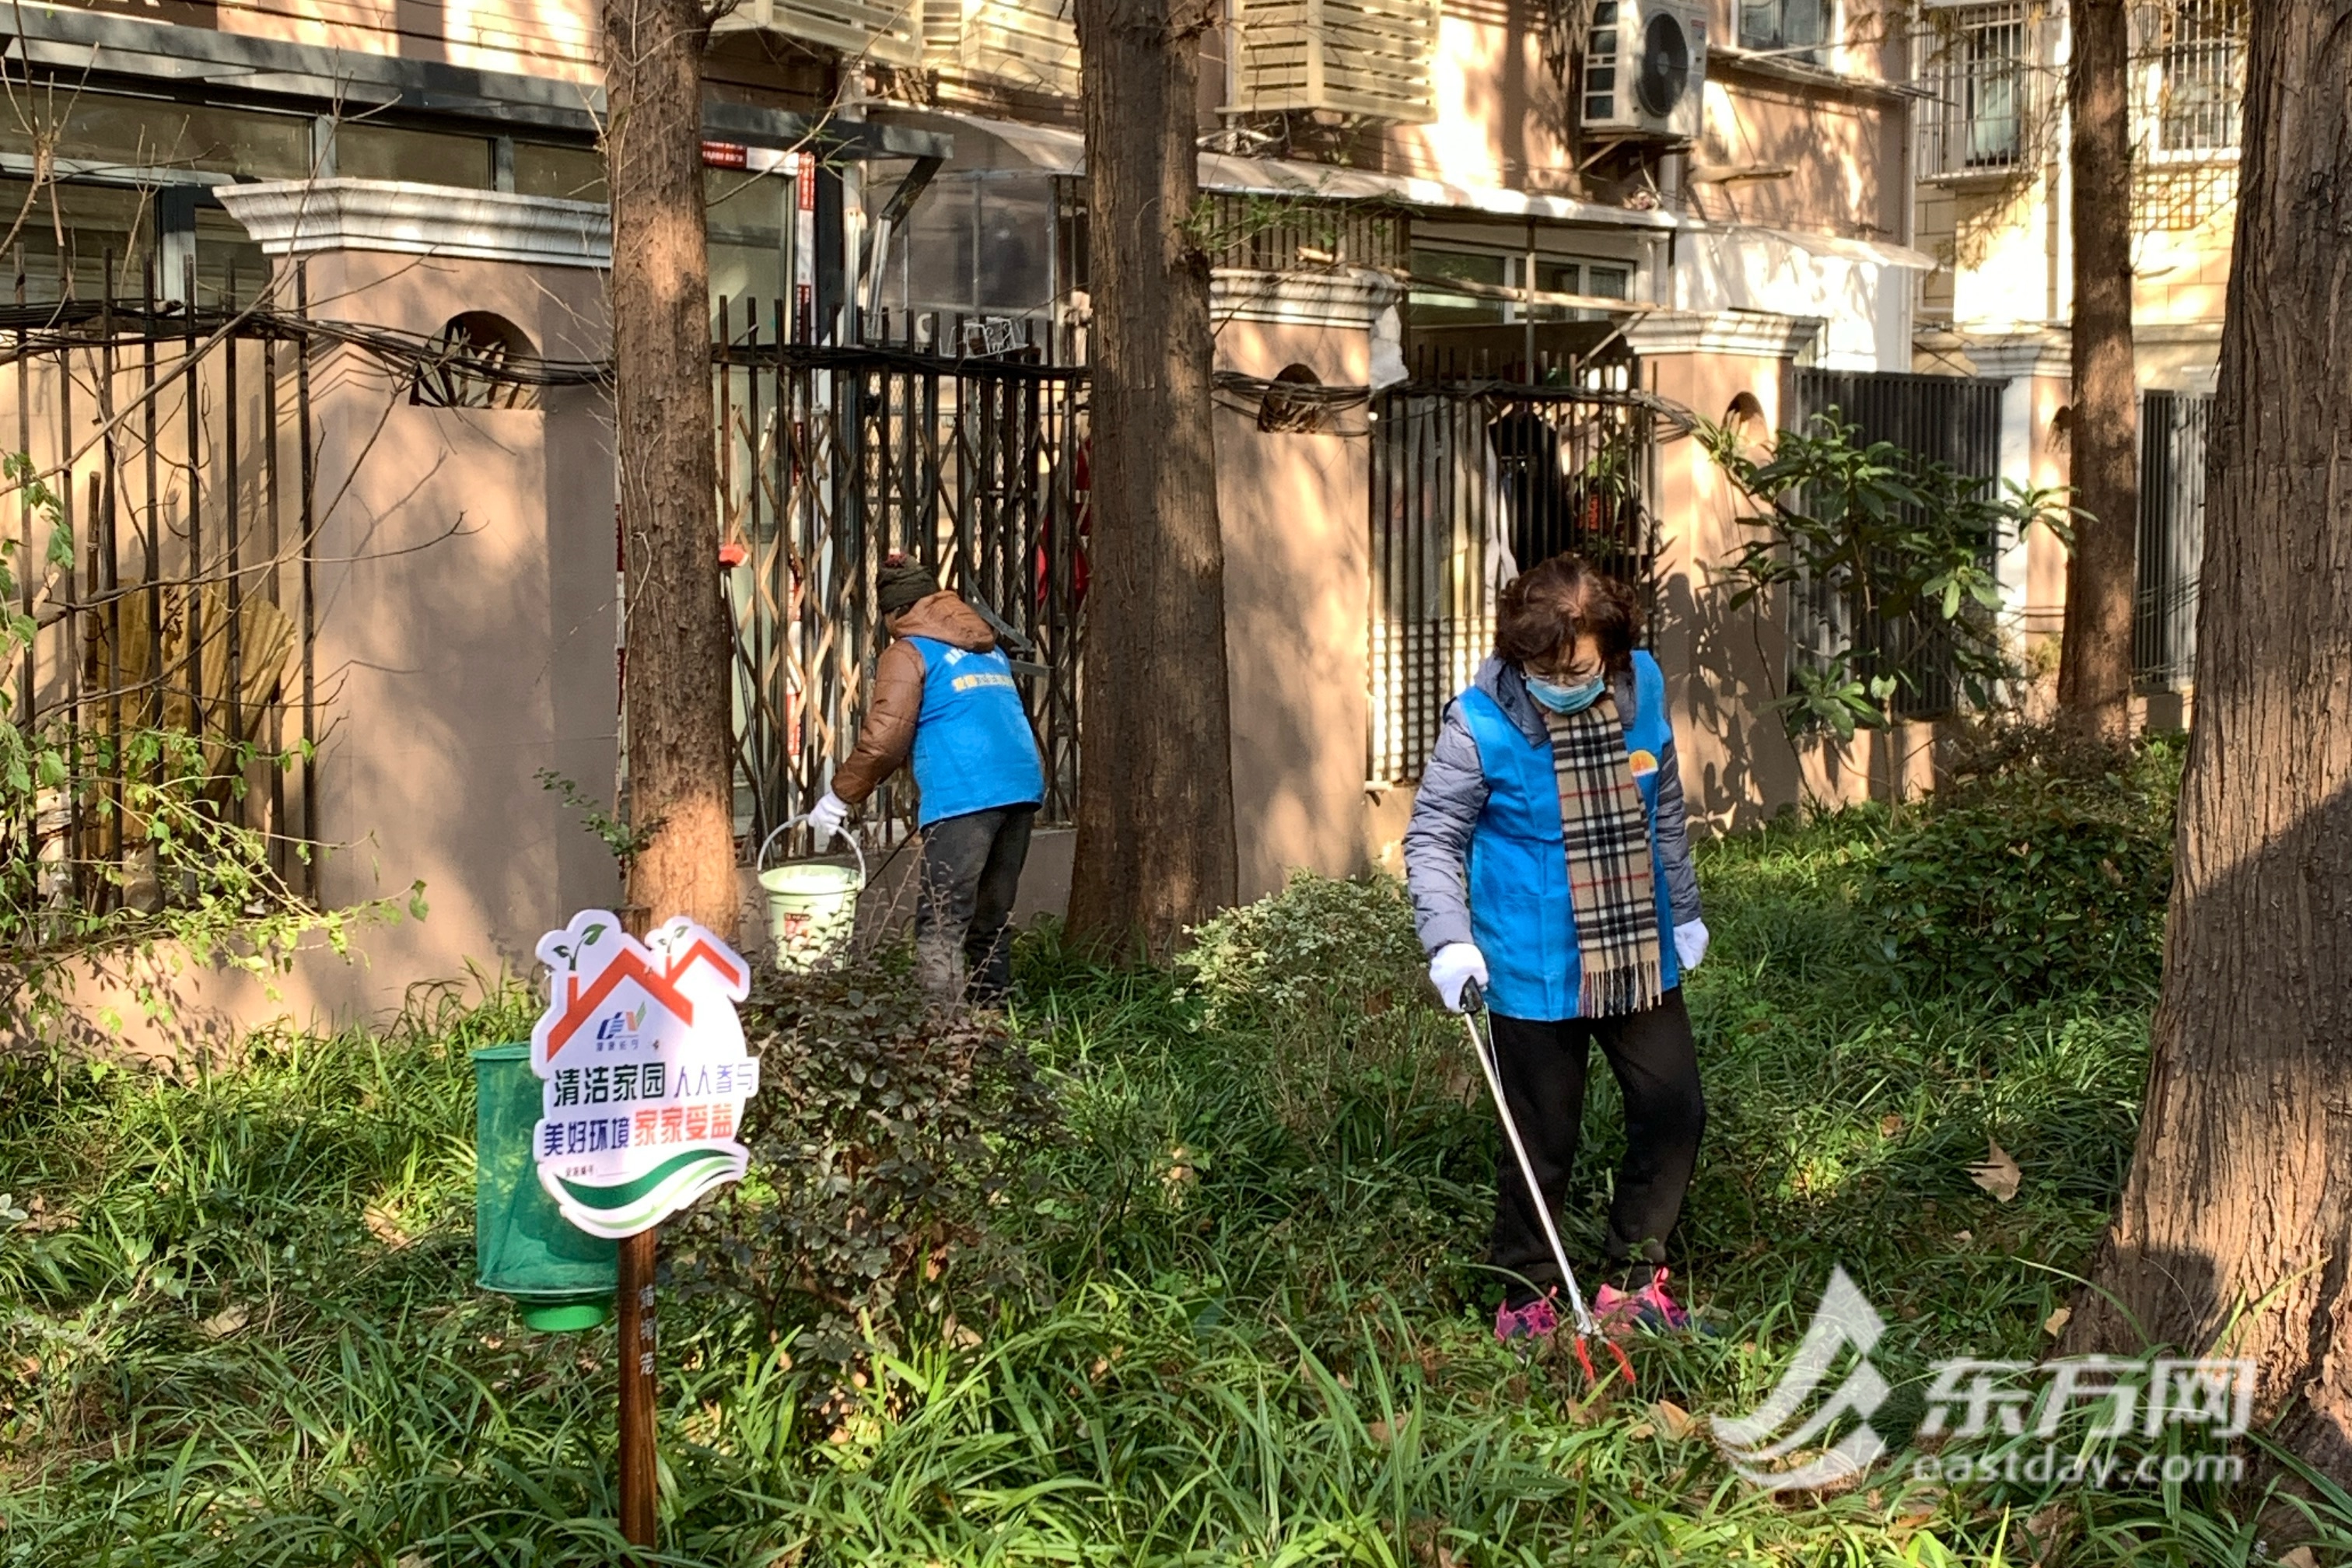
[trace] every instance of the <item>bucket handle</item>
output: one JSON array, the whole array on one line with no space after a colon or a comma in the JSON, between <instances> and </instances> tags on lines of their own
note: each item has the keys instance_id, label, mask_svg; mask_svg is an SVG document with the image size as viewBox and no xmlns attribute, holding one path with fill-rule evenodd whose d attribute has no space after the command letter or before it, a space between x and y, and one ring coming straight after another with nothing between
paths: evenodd
<instances>
[{"instance_id":1,"label":"bucket handle","mask_svg":"<svg viewBox=\"0 0 2352 1568\"><path fill-rule=\"evenodd\" d=\"M755 873L764 869L767 853L780 837L792 828L808 821L808 815L804 813L791 818L778 826L763 842L755 861ZM848 843L857 862L858 871L858 885L861 889L867 884L867 868L861 847L856 835L844 829L835 829L832 836Z\"/></svg>"}]
</instances>

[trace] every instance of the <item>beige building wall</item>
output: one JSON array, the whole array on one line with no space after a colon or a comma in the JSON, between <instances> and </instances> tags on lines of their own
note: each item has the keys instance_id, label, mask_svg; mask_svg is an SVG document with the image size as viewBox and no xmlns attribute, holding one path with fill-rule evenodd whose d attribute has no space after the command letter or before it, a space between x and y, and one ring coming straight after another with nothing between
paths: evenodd
<instances>
[{"instance_id":1,"label":"beige building wall","mask_svg":"<svg viewBox=\"0 0 2352 1568\"><path fill-rule=\"evenodd\" d=\"M1370 829L1365 775L1368 748L1369 454L1360 407L1335 413L1322 433L1263 432L1246 396L1220 396L1214 429L1226 587L1226 634L1239 895L1245 901L1278 889L1293 867L1348 876L1365 868ZM1364 385L1369 378L1370 335L1362 322L1281 321L1233 317L1218 331L1218 368L1268 379L1302 365L1327 385ZM1279 312L1280 302L1262 296L1252 314Z\"/></svg>"},{"instance_id":2,"label":"beige building wall","mask_svg":"<svg viewBox=\"0 0 2352 1568\"><path fill-rule=\"evenodd\" d=\"M95 977L83 987L84 1015L100 1032L121 1026L136 1049L212 1041L272 1020L328 1027L397 1010L413 985L535 973L535 939L582 907L611 907L620 889L611 855L535 776L543 769L573 779L589 797L610 799L615 770L617 725L614 489L609 409L601 388L544 389L539 408L455 409L419 405L383 363L347 347L312 359L310 393L319 519L313 550L319 733L316 770L320 902L335 908L385 901L388 917L357 926L349 959L314 942L268 987L240 973L187 969L176 978L179 1015L166 1024L145 1024L120 973ZM562 361L601 356L608 330L602 274L583 268L341 249L306 258L313 311L342 321L430 335L460 310L491 310L522 330L537 353ZM424 920L406 915L411 886L423 883ZM290 375L279 391L290 423L295 391Z\"/></svg>"},{"instance_id":3,"label":"beige building wall","mask_svg":"<svg viewBox=\"0 0 2352 1568\"><path fill-rule=\"evenodd\" d=\"M602 82L600 10L594 0L308 0L294 5L262 0L218 0L201 9L214 13L215 26L224 33L589 83ZM163 14L155 19L179 22L182 17Z\"/></svg>"}]
</instances>

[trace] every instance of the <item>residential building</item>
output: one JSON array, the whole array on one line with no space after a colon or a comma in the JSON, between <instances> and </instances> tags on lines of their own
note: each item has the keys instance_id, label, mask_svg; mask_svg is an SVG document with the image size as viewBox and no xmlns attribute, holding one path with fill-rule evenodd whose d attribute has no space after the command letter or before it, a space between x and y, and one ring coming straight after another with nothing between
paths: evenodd
<instances>
[{"instance_id":1,"label":"residential building","mask_svg":"<svg viewBox=\"0 0 2352 1568\"><path fill-rule=\"evenodd\" d=\"M0 18L17 105L0 157L22 216L5 247L21 278L16 421L89 529L68 628L36 674L42 703L116 704L157 661L190 722L305 759L240 798L322 900L345 903L425 884L433 915L369 940L378 979L305 982L317 1006L382 1005L387 981L527 958L540 931L615 891L610 859L543 783L561 777L594 799L618 776L610 425L595 384L608 335L594 4L316 7L223 1L140 16L36 5ZM1904 377L1931 258L1911 245L1912 41L1821 0L1601 0L1585 14L1532 0L1234 0L1202 71L1200 233L1212 254L1242 889L1264 892L1298 864L1341 873L1390 859L1437 714L1487 647L1494 590L1516 563L1570 545L1601 552L1650 592L1696 809L1728 824L1811 792L1849 794L1894 763L1785 742L1762 710L1790 655L1786 626L1743 624L1710 573L1741 536L1735 501L1687 432L1693 416L1768 429L1798 421L1830 377ZM918 549L1006 620L1029 666L1055 821L1076 788L1076 639L1085 592L1088 218L1071 0L746 0L719 24L704 113L720 482L719 563L738 611L739 827L753 864L821 784L861 706L874 562L885 548ZM1033 882L1044 907L1066 872L1067 835L1041 834ZM108 421L107 406L161 409L160 423Z\"/></svg>"},{"instance_id":2,"label":"residential building","mask_svg":"<svg viewBox=\"0 0 2352 1568\"><path fill-rule=\"evenodd\" d=\"M2063 480L2072 282L2065 80L2070 40L2064 8L2030 0L1926 5L1912 36L1917 85L1917 243L1939 262L1921 286L1915 361L1920 370L2012 377L2018 388L2017 437L2031 447L2032 474L2043 482ZM2148 0L2129 10L2135 341L2143 432L2140 608L2137 656L2144 681L2160 693L2185 688L2190 673L2206 433L2217 367L2234 216L2248 16L2243 0ZM2063 614L2063 563L2047 546L2019 574L2031 632L2054 636Z\"/></svg>"}]
</instances>

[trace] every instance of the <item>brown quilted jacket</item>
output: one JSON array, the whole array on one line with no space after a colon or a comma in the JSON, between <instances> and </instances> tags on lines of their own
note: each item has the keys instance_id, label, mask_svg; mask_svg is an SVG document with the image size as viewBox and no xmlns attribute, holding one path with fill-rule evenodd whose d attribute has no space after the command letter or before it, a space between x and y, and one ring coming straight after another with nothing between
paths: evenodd
<instances>
[{"instance_id":1,"label":"brown quilted jacket","mask_svg":"<svg viewBox=\"0 0 2352 1568\"><path fill-rule=\"evenodd\" d=\"M852 805L863 804L911 753L924 694L925 665L922 654L908 638L919 636L972 652L988 652L996 647L995 634L971 607L952 592L941 591L917 602L901 615L895 637L877 660L874 690L855 748L835 774L831 789L841 800Z\"/></svg>"}]
</instances>

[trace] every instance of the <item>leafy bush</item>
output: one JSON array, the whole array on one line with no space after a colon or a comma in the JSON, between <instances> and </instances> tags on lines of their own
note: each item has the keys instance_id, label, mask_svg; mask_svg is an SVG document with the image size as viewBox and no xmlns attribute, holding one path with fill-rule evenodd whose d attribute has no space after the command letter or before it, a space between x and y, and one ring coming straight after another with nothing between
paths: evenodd
<instances>
[{"instance_id":1,"label":"leafy bush","mask_svg":"<svg viewBox=\"0 0 2352 1568\"><path fill-rule=\"evenodd\" d=\"M1387 875L1340 880L1298 868L1280 892L1219 915L1197 928L1181 966L1188 989L1204 1001L1209 1023L1225 1028L1300 1021L1332 1010L1373 1015L1423 988L1424 962L1413 928L1411 906L1402 884Z\"/></svg>"},{"instance_id":2,"label":"leafy bush","mask_svg":"<svg viewBox=\"0 0 2352 1568\"><path fill-rule=\"evenodd\" d=\"M2146 988L2160 972L2163 917L2171 880L2174 814L2183 752L2177 739L2155 739L2125 753L2066 742L2046 731L2019 727L1985 739L1964 756L1951 779L1888 836L1861 886L1859 901L1866 921L1878 926L1880 954L1912 984L1971 991L1996 1004L2020 1004L2070 991Z\"/></svg>"},{"instance_id":3,"label":"leafy bush","mask_svg":"<svg viewBox=\"0 0 2352 1568\"><path fill-rule=\"evenodd\" d=\"M803 1342L823 1357L845 1363L868 1349L858 1329L861 1319L886 1335L908 1306L940 1311L948 1276L983 1297L1017 1275L1017 1258L985 1219L1015 1184L1022 1156L1055 1125L1052 1103L1024 1047L985 1015L948 1016L926 1009L908 978L866 970L767 981L743 1009L748 1036L761 1060L761 1092L750 1106L740 1137L751 1153L749 1177L669 1226L668 1271L686 1295L729 1295L753 1309L768 1333L798 1322L816 1331Z\"/></svg>"}]
</instances>

